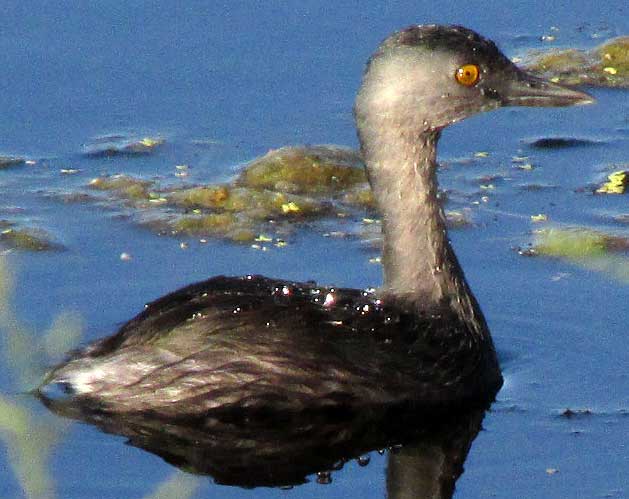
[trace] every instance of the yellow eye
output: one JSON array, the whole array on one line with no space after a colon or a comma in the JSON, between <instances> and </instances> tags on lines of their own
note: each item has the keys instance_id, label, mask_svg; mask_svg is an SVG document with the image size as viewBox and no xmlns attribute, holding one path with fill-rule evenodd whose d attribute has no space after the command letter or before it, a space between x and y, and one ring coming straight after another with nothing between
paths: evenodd
<instances>
[{"instance_id":1,"label":"yellow eye","mask_svg":"<svg viewBox=\"0 0 629 499\"><path fill-rule=\"evenodd\" d=\"M478 66L474 64L465 64L457 69L455 76L456 81L460 84L467 87L471 87L475 85L478 81L480 76L480 70Z\"/></svg>"}]
</instances>

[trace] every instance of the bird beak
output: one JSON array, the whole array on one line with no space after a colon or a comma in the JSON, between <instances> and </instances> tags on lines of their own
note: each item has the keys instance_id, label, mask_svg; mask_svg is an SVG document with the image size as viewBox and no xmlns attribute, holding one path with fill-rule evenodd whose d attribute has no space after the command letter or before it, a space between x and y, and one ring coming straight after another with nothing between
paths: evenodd
<instances>
[{"instance_id":1,"label":"bird beak","mask_svg":"<svg viewBox=\"0 0 629 499\"><path fill-rule=\"evenodd\" d=\"M544 79L532 75L514 67L515 70L511 78L504 84L503 89L498 91L503 105L508 106L558 107L592 104L596 101L591 95L556 84Z\"/></svg>"}]
</instances>

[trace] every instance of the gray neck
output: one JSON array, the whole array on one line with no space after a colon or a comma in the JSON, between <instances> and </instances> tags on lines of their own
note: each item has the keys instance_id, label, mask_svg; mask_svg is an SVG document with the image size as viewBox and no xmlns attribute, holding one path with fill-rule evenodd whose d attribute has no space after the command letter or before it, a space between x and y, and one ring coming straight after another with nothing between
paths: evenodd
<instances>
[{"instance_id":1,"label":"gray neck","mask_svg":"<svg viewBox=\"0 0 629 499\"><path fill-rule=\"evenodd\" d=\"M484 329L484 319L465 281L463 273L451 248L447 233L444 214L438 196L436 150L439 132L419 127L392 126L380 126L366 130L362 127L360 137L369 177L383 222L384 245L383 250L384 281L383 292L412 303L425 310L445 307L456 312L462 319L476 322L479 328Z\"/></svg>"},{"instance_id":2,"label":"gray neck","mask_svg":"<svg viewBox=\"0 0 629 499\"><path fill-rule=\"evenodd\" d=\"M389 148L387 157L371 158L373 170L384 173L395 172L394 176L370 175L372 185L383 220L384 245L383 249L384 287L388 292L417 298L432 303L440 303L453 292L451 275L447 263L449 243L447 237L444 215L437 196L436 167L436 136L425 135L417 138L409 149L403 147ZM377 166L372 163L375 159Z\"/></svg>"}]
</instances>

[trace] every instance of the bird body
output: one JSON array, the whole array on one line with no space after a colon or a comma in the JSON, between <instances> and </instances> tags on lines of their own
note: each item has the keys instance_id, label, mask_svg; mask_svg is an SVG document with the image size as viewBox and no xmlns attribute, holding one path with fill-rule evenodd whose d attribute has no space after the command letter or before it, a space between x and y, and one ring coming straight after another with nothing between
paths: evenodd
<instances>
[{"instance_id":1,"label":"bird body","mask_svg":"<svg viewBox=\"0 0 629 499\"><path fill-rule=\"evenodd\" d=\"M171 418L199 416L208 411L233 409L297 411L338 407L357 408L362 406L391 405L417 401L434 410L456 403L488 400L500 386L500 378L490 338L477 338L462 331L465 326L448 310L432 310L419 314L393 299L385 301L368 291L317 287L311 283L295 283L254 276L234 278L220 276L185 287L150 304L115 335L91 344L53 374L58 379L66 379L72 395L78 397L98 394L97 405L117 412L156 411Z\"/></svg>"}]
</instances>

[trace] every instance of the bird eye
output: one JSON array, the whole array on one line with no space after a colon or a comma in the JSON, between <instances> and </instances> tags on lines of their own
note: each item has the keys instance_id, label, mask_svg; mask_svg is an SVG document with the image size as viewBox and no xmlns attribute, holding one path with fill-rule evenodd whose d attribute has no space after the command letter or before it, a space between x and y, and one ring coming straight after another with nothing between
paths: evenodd
<instances>
[{"instance_id":1,"label":"bird eye","mask_svg":"<svg viewBox=\"0 0 629 499\"><path fill-rule=\"evenodd\" d=\"M462 85L467 87L471 87L475 85L479 80L480 74L480 70L478 66L474 64L465 64L457 69L455 74L455 78L458 83Z\"/></svg>"}]
</instances>

